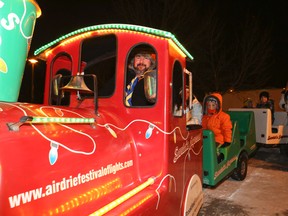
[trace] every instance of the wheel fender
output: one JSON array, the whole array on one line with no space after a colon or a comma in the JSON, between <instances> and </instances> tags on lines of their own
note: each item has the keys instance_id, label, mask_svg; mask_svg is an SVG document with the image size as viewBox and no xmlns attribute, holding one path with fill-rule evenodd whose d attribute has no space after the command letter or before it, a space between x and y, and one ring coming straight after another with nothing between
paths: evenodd
<instances>
[{"instance_id":1,"label":"wheel fender","mask_svg":"<svg viewBox=\"0 0 288 216\"><path fill-rule=\"evenodd\" d=\"M202 184L201 180L198 175L194 174L190 179L188 182L188 183L185 188L182 206L181 215L190 216L194 215L196 216L200 210L200 209L203 204L203 197Z\"/></svg>"}]
</instances>

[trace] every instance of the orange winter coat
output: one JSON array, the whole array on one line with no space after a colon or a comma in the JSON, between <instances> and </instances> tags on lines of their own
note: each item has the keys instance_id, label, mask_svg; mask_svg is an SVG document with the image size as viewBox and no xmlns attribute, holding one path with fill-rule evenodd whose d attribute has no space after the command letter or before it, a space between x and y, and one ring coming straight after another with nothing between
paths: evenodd
<instances>
[{"instance_id":1,"label":"orange winter coat","mask_svg":"<svg viewBox=\"0 0 288 216\"><path fill-rule=\"evenodd\" d=\"M220 145L224 143L224 142L228 142L231 143L232 139L232 123L228 114L223 111L222 110L222 97L219 93L214 93L210 95L206 97L205 97L203 105L204 105L204 110L202 122L203 129L208 129L214 132L215 138L215 142L219 143ZM209 98L213 98L217 100L218 102L218 106L217 111L216 113L212 115L208 115L207 108L207 102Z\"/></svg>"}]
</instances>

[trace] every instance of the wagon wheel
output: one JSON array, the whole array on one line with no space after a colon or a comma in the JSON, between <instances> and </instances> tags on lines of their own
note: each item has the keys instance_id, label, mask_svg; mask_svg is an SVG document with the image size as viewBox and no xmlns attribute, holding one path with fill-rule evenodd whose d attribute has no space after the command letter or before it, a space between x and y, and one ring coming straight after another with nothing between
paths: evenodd
<instances>
[{"instance_id":1,"label":"wagon wheel","mask_svg":"<svg viewBox=\"0 0 288 216\"><path fill-rule=\"evenodd\" d=\"M234 171L231 177L236 180L241 181L245 179L247 174L248 158L248 157L247 153L243 152L242 152L239 157L238 159L237 166Z\"/></svg>"}]
</instances>

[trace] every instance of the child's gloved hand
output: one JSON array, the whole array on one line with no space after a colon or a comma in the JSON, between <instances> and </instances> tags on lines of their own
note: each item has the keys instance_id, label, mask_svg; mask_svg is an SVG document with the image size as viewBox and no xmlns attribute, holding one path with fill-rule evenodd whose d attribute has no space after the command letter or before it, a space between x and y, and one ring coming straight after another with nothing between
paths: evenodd
<instances>
[{"instance_id":1,"label":"child's gloved hand","mask_svg":"<svg viewBox=\"0 0 288 216\"><path fill-rule=\"evenodd\" d=\"M232 144L229 142L224 142L224 144L220 147L226 147Z\"/></svg>"}]
</instances>

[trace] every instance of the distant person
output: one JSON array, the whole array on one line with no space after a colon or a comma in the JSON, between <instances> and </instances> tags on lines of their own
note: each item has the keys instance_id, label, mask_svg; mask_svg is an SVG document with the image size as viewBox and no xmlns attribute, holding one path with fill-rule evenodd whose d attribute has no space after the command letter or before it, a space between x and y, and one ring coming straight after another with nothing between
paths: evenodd
<instances>
[{"instance_id":1,"label":"distant person","mask_svg":"<svg viewBox=\"0 0 288 216\"><path fill-rule=\"evenodd\" d=\"M288 115L288 90L283 90L281 93L281 99L280 97L279 105L281 109L286 111Z\"/></svg>"},{"instance_id":2,"label":"distant person","mask_svg":"<svg viewBox=\"0 0 288 216\"><path fill-rule=\"evenodd\" d=\"M269 93L266 91L262 91L259 95L259 103L257 103L256 108L267 108L271 110L271 119L273 125L274 119L274 101L269 98Z\"/></svg>"},{"instance_id":3,"label":"distant person","mask_svg":"<svg viewBox=\"0 0 288 216\"><path fill-rule=\"evenodd\" d=\"M243 103L243 108L253 108L253 102L251 98L247 98Z\"/></svg>"},{"instance_id":4,"label":"distant person","mask_svg":"<svg viewBox=\"0 0 288 216\"><path fill-rule=\"evenodd\" d=\"M185 100L186 104L186 108L185 112L186 116L186 124L199 125L203 124L202 123L202 120L203 112L201 103L198 100L194 94L192 94L192 106L191 110L189 107L189 103L190 93L189 86L186 86L186 96ZM175 107L174 114L180 116L181 116L182 108L182 107L183 106L179 105ZM179 94L181 97L182 98L183 93L181 88ZM181 103L182 105L182 102Z\"/></svg>"},{"instance_id":5,"label":"distant person","mask_svg":"<svg viewBox=\"0 0 288 216\"><path fill-rule=\"evenodd\" d=\"M191 124L200 125L202 125L203 110L202 107L201 103L200 103L194 94L193 93L192 100L192 115ZM188 123L189 125L189 120Z\"/></svg>"},{"instance_id":6,"label":"distant person","mask_svg":"<svg viewBox=\"0 0 288 216\"><path fill-rule=\"evenodd\" d=\"M152 103L146 99L144 89L144 75L145 73L153 71L156 67L156 63L154 58L152 58L152 54L142 51L144 52L139 52L135 54L128 67L129 69L126 81L129 84L126 86L125 95L125 105L128 106L144 106L151 105L154 103Z\"/></svg>"},{"instance_id":7,"label":"distant person","mask_svg":"<svg viewBox=\"0 0 288 216\"><path fill-rule=\"evenodd\" d=\"M279 102L279 106L281 109L286 111L288 115L288 80L286 86L286 87L281 93L281 97Z\"/></svg>"},{"instance_id":8,"label":"distant person","mask_svg":"<svg viewBox=\"0 0 288 216\"><path fill-rule=\"evenodd\" d=\"M281 93L281 97L279 103L280 108L286 112L287 113L286 120L285 119L286 123L287 124L283 123L288 126L288 80L286 86L286 87Z\"/></svg>"}]
</instances>

